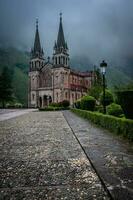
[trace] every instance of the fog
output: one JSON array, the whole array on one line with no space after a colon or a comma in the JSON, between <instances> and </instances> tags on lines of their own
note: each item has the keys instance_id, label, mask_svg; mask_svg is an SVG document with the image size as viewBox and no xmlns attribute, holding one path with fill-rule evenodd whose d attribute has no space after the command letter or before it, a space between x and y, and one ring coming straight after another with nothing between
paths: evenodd
<instances>
[{"instance_id":1,"label":"fog","mask_svg":"<svg viewBox=\"0 0 133 200\"><path fill-rule=\"evenodd\" d=\"M133 0L0 0L0 46L12 46L29 51L33 45L35 32L35 22L37 17L39 21L39 29L42 46L46 56L52 56L54 42L57 38L59 22L59 13L63 12L63 25L65 37L68 44L70 56L87 56L91 63L97 64L103 59L104 59L111 64L116 65L125 65L129 63L133 63Z\"/></svg>"}]
</instances>

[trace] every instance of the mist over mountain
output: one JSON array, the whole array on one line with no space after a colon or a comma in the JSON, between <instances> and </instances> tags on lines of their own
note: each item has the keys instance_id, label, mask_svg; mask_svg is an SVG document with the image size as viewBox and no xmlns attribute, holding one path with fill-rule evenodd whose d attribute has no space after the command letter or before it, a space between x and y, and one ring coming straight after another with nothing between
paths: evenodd
<instances>
[{"instance_id":1,"label":"mist over mountain","mask_svg":"<svg viewBox=\"0 0 133 200\"><path fill-rule=\"evenodd\" d=\"M35 22L37 17L39 21L39 29L41 44L44 50L45 59L48 56L52 57L54 42L57 38L59 23L59 13L63 12L63 27L66 41L67 41L69 50L71 67L77 70L83 71L86 70L93 70L95 64L98 68L101 61L105 59L108 64L107 73L108 85L112 87L115 85L121 85L126 84L132 80L133 76L133 0L83 0L85 1L79 0L57 0L53 1L47 0L40 0L36 1L30 0L24 0L20 1L16 0L1 0L0 4L0 74L3 67L7 66L12 69L13 77L14 93L19 101L23 103L26 102L27 97L28 77L29 57L30 51L33 46L35 33Z\"/></svg>"},{"instance_id":2,"label":"mist over mountain","mask_svg":"<svg viewBox=\"0 0 133 200\"><path fill-rule=\"evenodd\" d=\"M52 1L46 0L37 0L39 1L25 0L21 1L15 0L0 0L0 25L1 29L0 34L0 46L9 47L9 46L26 51L30 51L31 47L33 46L35 30L35 21L37 17L39 20L39 29L42 47L43 46L46 57L52 55L53 51L54 42L57 38L57 35L59 23L59 12L63 12L63 23L65 38L68 43L68 45L71 58L78 55L81 57L85 57L94 65L98 65L104 58L110 66L119 66L119 68L123 68L128 75L132 74L131 72L133 64L133 41L132 37L133 33L133 0L107 0L68 0L69 1L59 0Z\"/></svg>"},{"instance_id":3,"label":"mist over mountain","mask_svg":"<svg viewBox=\"0 0 133 200\"><path fill-rule=\"evenodd\" d=\"M8 67L11 71L13 79L13 84L12 82L13 89L13 93L17 100L19 102L26 106L27 105L28 91L28 76L29 64L30 56L29 52L16 49L17 48L13 48L9 47L11 48L0 48L0 73L1 73L4 66ZM127 75L126 74L120 67L120 69L114 66L110 67L111 66L108 66L107 73L107 79L108 87L111 87L124 85L132 81L131 77ZM82 56L77 55L72 57L71 58L70 66L74 69L81 71L85 71L94 70L94 66L88 58L88 57L81 55Z\"/></svg>"}]
</instances>

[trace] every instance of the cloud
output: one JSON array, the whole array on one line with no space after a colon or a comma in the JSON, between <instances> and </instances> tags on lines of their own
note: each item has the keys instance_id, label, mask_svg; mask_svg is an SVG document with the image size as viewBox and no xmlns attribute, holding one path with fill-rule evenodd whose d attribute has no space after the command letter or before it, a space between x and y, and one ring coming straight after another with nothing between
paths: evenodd
<instances>
[{"instance_id":1,"label":"cloud","mask_svg":"<svg viewBox=\"0 0 133 200\"><path fill-rule=\"evenodd\" d=\"M30 50L33 44L35 29L35 19L39 17L39 28L42 45L45 51L46 55L51 55L52 53L54 42L57 37L58 28L59 24L59 12L62 11L63 13L63 23L65 35L70 51L70 56L79 55L84 55L88 57L92 63L98 64L103 58L112 64L116 64L118 65L122 63L126 64L129 59L133 60L133 12L133 0L66 0L68 1L62 0L24 0L20 1L16 0L0 0L0 25L1 29L0 34L0 44L6 45L15 46L19 48Z\"/></svg>"}]
</instances>

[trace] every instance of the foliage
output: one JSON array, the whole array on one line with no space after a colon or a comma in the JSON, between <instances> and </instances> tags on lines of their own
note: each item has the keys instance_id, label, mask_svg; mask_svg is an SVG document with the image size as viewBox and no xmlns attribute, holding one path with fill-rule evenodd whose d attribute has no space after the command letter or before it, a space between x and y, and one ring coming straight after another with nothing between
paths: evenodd
<instances>
[{"instance_id":1,"label":"foliage","mask_svg":"<svg viewBox=\"0 0 133 200\"><path fill-rule=\"evenodd\" d=\"M10 70L6 67L4 67L2 73L0 77L0 100L2 104L3 109L5 107L5 103L11 100L12 100L12 77L10 73Z\"/></svg>"},{"instance_id":2,"label":"foliage","mask_svg":"<svg viewBox=\"0 0 133 200\"><path fill-rule=\"evenodd\" d=\"M123 113L123 111L120 105L116 104L117 103L113 103L107 106L107 114L112 115L117 117L121 117Z\"/></svg>"},{"instance_id":3,"label":"foliage","mask_svg":"<svg viewBox=\"0 0 133 200\"><path fill-rule=\"evenodd\" d=\"M118 101L122 108L127 119L128 118L133 119L133 90L125 90L121 91L117 91L116 93L118 100Z\"/></svg>"},{"instance_id":4,"label":"foliage","mask_svg":"<svg viewBox=\"0 0 133 200\"><path fill-rule=\"evenodd\" d=\"M50 106L43 108L39 108L39 111L57 111L64 110L68 110L68 107L59 107Z\"/></svg>"},{"instance_id":5,"label":"foliage","mask_svg":"<svg viewBox=\"0 0 133 200\"><path fill-rule=\"evenodd\" d=\"M72 111L80 116L85 118L98 125L109 130L114 133L118 135L120 135L130 140L131 141L133 141L133 120L121 118L113 117L115 116L105 115L100 113L88 111L86 111L78 109L71 109Z\"/></svg>"},{"instance_id":6,"label":"foliage","mask_svg":"<svg viewBox=\"0 0 133 200\"><path fill-rule=\"evenodd\" d=\"M53 102L49 104L51 105L49 106L56 107L61 107L60 103Z\"/></svg>"},{"instance_id":7,"label":"foliage","mask_svg":"<svg viewBox=\"0 0 133 200\"><path fill-rule=\"evenodd\" d=\"M97 101L99 98L100 94L102 91L102 78L99 68L98 68L94 70L95 74L94 80L91 88L89 89L88 93L91 97L92 95Z\"/></svg>"},{"instance_id":8,"label":"foliage","mask_svg":"<svg viewBox=\"0 0 133 200\"><path fill-rule=\"evenodd\" d=\"M23 103L25 107L27 105L28 87L28 77L29 59L30 59L29 54L23 51L13 48L0 48L0 73L1 75L4 66L7 66L10 71L11 69L12 79L12 85L13 95L17 98L17 102Z\"/></svg>"},{"instance_id":9,"label":"foliage","mask_svg":"<svg viewBox=\"0 0 133 200\"><path fill-rule=\"evenodd\" d=\"M108 86L112 88L114 87L114 85L118 87L120 87L124 85L132 80L130 76L127 75L127 72L126 74L120 65L120 67L114 66L110 66L112 67L108 67L106 71L107 71L106 75Z\"/></svg>"},{"instance_id":10,"label":"foliage","mask_svg":"<svg viewBox=\"0 0 133 200\"><path fill-rule=\"evenodd\" d=\"M23 106L21 103L9 102L6 104L6 108L22 108Z\"/></svg>"},{"instance_id":11,"label":"foliage","mask_svg":"<svg viewBox=\"0 0 133 200\"><path fill-rule=\"evenodd\" d=\"M70 104L69 101L65 100L64 101L56 103L54 102L51 103L50 106L55 107L69 107Z\"/></svg>"},{"instance_id":12,"label":"foliage","mask_svg":"<svg viewBox=\"0 0 133 200\"><path fill-rule=\"evenodd\" d=\"M82 96L81 103L81 109L85 110L89 110L93 111L94 110L96 101L94 97L90 96L84 96L83 98Z\"/></svg>"},{"instance_id":13,"label":"foliage","mask_svg":"<svg viewBox=\"0 0 133 200\"><path fill-rule=\"evenodd\" d=\"M102 88L102 76L100 72L100 69L98 68L96 69L94 69L94 71L96 75L94 79L93 86L101 86Z\"/></svg>"},{"instance_id":14,"label":"foliage","mask_svg":"<svg viewBox=\"0 0 133 200\"><path fill-rule=\"evenodd\" d=\"M64 101L60 102L61 106L67 108L65 107L69 107L70 103L68 100L62 100Z\"/></svg>"},{"instance_id":15,"label":"foliage","mask_svg":"<svg viewBox=\"0 0 133 200\"><path fill-rule=\"evenodd\" d=\"M94 85L96 86L92 86L88 92L89 95L92 96L97 100L98 100L102 91L102 87L98 85Z\"/></svg>"},{"instance_id":16,"label":"foliage","mask_svg":"<svg viewBox=\"0 0 133 200\"><path fill-rule=\"evenodd\" d=\"M20 103L15 103L14 107L15 105L15 108L22 108L24 106Z\"/></svg>"},{"instance_id":17,"label":"foliage","mask_svg":"<svg viewBox=\"0 0 133 200\"><path fill-rule=\"evenodd\" d=\"M126 85L122 85L118 87L119 86L114 86L114 88L115 92L120 91L124 91L122 90L126 91L129 90L133 90L133 81L130 82L129 81Z\"/></svg>"},{"instance_id":18,"label":"foliage","mask_svg":"<svg viewBox=\"0 0 133 200\"><path fill-rule=\"evenodd\" d=\"M81 99L79 99L74 103L76 104L74 104L76 108L80 109L81 107Z\"/></svg>"},{"instance_id":19,"label":"foliage","mask_svg":"<svg viewBox=\"0 0 133 200\"><path fill-rule=\"evenodd\" d=\"M103 106L101 105L96 105L95 107L95 111L103 113Z\"/></svg>"},{"instance_id":20,"label":"foliage","mask_svg":"<svg viewBox=\"0 0 133 200\"><path fill-rule=\"evenodd\" d=\"M105 93L105 104L106 106L114 102L114 99L112 93L108 90L106 88ZM103 98L103 91L100 96L100 102L103 106L104 101Z\"/></svg>"},{"instance_id":21,"label":"foliage","mask_svg":"<svg viewBox=\"0 0 133 200\"><path fill-rule=\"evenodd\" d=\"M25 106L27 106L28 96L28 80L26 74L22 73L22 71L20 69L16 68L14 69L13 84L12 82L13 87L13 90L18 102L19 102Z\"/></svg>"}]
</instances>

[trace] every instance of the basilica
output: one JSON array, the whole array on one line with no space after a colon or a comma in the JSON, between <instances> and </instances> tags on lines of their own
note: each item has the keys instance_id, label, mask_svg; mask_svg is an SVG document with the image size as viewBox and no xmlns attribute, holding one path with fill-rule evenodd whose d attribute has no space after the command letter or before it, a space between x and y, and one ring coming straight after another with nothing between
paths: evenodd
<instances>
[{"instance_id":1,"label":"basilica","mask_svg":"<svg viewBox=\"0 0 133 200\"><path fill-rule=\"evenodd\" d=\"M66 41L64 35L62 20L62 14L60 14L60 18L58 34L57 39L54 45L53 52L52 61L48 56L48 59L45 58L43 49L40 40L38 25L38 20L36 23L36 29L34 45L31 51L31 55L29 71L29 79L28 100L28 104L29 108L45 107L46 106L53 102L61 102L64 100L68 100L71 105L77 100L86 94L90 87L91 87L94 76L94 72L81 72L73 70L69 63L70 63L69 52L68 46Z\"/></svg>"}]
</instances>

